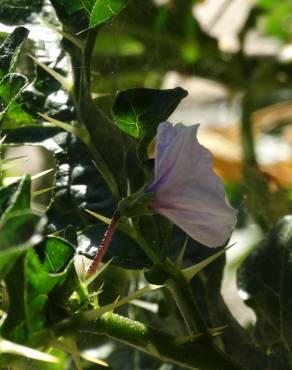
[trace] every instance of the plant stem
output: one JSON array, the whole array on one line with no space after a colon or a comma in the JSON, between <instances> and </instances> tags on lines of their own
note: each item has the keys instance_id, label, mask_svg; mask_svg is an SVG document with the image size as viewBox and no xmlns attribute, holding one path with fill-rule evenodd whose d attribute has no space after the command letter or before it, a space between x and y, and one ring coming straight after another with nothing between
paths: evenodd
<instances>
[{"instance_id":1,"label":"plant stem","mask_svg":"<svg viewBox=\"0 0 292 370\"><path fill-rule=\"evenodd\" d=\"M255 98L253 91L256 87L252 86L247 86L245 94L243 98L242 107L242 115L241 132L243 156L243 173L248 195L248 203L250 210L258 224L266 231L269 230L271 223L270 196L266 181L259 168L256 157L254 141L251 118L251 115Z\"/></svg>"},{"instance_id":2,"label":"plant stem","mask_svg":"<svg viewBox=\"0 0 292 370\"><path fill-rule=\"evenodd\" d=\"M247 88L247 90L243 98L242 105L242 120L241 129L242 145L244 161L246 165L253 166L257 166L256 153L255 155L254 142L251 119L252 105L252 101L251 88Z\"/></svg>"},{"instance_id":3,"label":"plant stem","mask_svg":"<svg viewBox=\"0 0 292 370\"><path fill-rule=\"evenodd\" d=\"M184 278L182 276L178 276L175 278L171 278L165 282L165 286L167 287L176 303L182 315L191 336L198 333L205 334L207 333L207 328L205 324L199 309L196 302L193 297L191 290L187 283L188 282L183 281Z\"/></svg>"},{"instance_id":4,"label":"plant stem","mask_svg":"<svg viewBox=\"0 0 292 370\"><path fill-rule=\"evenodd\" d=\"M119 218L119 216L116 209L113 215L111 221L106 230L103 239L97 252L92 262L88 267L86 270L86 273L88 277L91 275L95 274L100 262L102 261L102 259L108 248L113 235L118 224Z\"/></svg>"},{"instance_id":5,"label":"plant stem","mask_svg":"<svg viewBox=\"0 0 292 370\"><path fill-rule=\"evenodd\" d=\"M136 348L164 362L169 362L189 369L214 370L241 370L238 366L232 363L213 348L195 341L180 342L178 338L163 332L157 330L138 322L129 319L116 314L107 313L94 320L88 320L85 314L79 314L56 325L54 331L56 336L63 336L78 332L81 333L102 334Z\"/></svg>"},{"instance_id":6,"label":"plant stem","mask_svg":"<svg viewBox=\"0 0 292 370\"><path fill-rule=\"evenodd\" d=\"M171 277L170 279L166 281L164 285L168 288L180 311L183 317L191 336L201 334L200 339L200 344L205 345L218 353L218 356L220 356L226 361L232 361L227 358L226 354L222 352L216 347L212 338L210 334L206 323L198 305L194 297L190 286L188 282L183 275L180 270L175 267L169 260L165 260L165 267ZM217 366L213 369L217 370Z\"/></svg>"},{"instance_id":7,"label":"plant stem","mask_svg":"<svg viewBox=\"0 0 292 370\"><path fill-rule=\"evenodd\" d=\"M114 127L111 122L107 119L92 101L91 96L91 58L98 30L89 30L86 38L85 45L82 56L82 67L80 77L80 89L75 93L78 93L78 108L77 110L80 120L89 132L87 145L95 161L96 166L100 173L102 175L114 197L118 200L120 199L120 192L117 183L113 174L97 147L96 134L99 138L107 134L110 136L114 135ZM96 131L98 126L100 129L98 133ZM107 133L103 132L107 127Z\"/></svg>"}]
</instances>

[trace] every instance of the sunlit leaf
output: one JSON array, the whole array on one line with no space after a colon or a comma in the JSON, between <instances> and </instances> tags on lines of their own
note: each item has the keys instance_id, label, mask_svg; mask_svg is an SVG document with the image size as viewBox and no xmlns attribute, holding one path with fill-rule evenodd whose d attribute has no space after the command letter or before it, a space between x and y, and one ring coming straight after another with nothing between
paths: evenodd
<instances>
[{"instance_id":1,"label":"sunlit leaf","mask_svg":"<svg viewBox=\"0 0 292 370\"><path fill-rule=\"evenodd\" d=\"M83 6L88 12L89 14L92 10L92 8L93 8L96 1L97 0L81 0L81 2Z\"/></svg>"},{"instance_id":2,"label":"sunlit leaf","mask_svg":"<svg viewBox=\"0 0 292 370\"><path fill-rule=\"evenodd\" d=\"M29 332L33 332L43 328L46 322L45 308L49 302L51 291L66 278L67 273L66 268L73 257L75 251L73 247L68 243L60 238L54 237L50 237L45 239L35 250L29 250L26 259L26 319Z\"/></svg>"},{"instance_id":3,"label":"sunlit leaf","mask_svg":"<svg viewBox=\"0 0 292 370\"><path fill-rule=\"evenodd\" d=\"M44 269L50 273L59 273L66 265L72 258L75 252L74 248L67 242L61 238L57 237L47 237L44 241L42 247L38 248L39 254L41 258Z\"/></svg>"},{"instance_id":4,"label":"sunlit leaf","mask_svg":"<svg viewBox=\"0 0 292 370\"><path fill-rule=\"evenodd\" d=\"M125 5L125 4L124 0L96 0L91 12L90 19L89 23L90 27L95 27L102 24L107 21L111 18L116 15L122 10Z\"/></svg>"},{"instance_id":5,"label":"sunlit leaf","mask_svg":"<svg viewBox=\"0 0 292 370\"><path fill-rule=\"evenodd\" d=\"M107 216L111 216L116 205L111 196L107 187L101 178L84 143L79 139L73 135L58 128L38 127L32 127L13 131L9 133L8 142L19 143L23 143L23 137L27 138L26 144L31 145L37 144L45 147L54 157L56 161L56 177L53 185L54 189L52 197L52 203L47 213L51 231L61 230L70 224L80 229L88 226L88 221L89 217L83 209L88 208L95 212L101 213Z\"/></svg>"},{"instance_id":6,"label":"sunlit leaf","mask_svg":"<svg viewBox=\"0 0 292 370\"><path fill-rule=\"evenodd\" d=\"M3 43L0 47L0 80L6 74L14 71L18 56L22 46L25 40L27 39L29 32L25 27L17 27L11 34L7 36Z\"/></svg>"},{"instance_id":7,"label":"sunlit leaf","mask_svg":"<svg viewBox=\"0 0 292 370\"><path fill-rule=\"evenodd\" d=\"M23 76L19 74L15 73L9 73L0 80L0 121L2 124L2 128L7 128L11 129L28 124L32 124L33 120L31 116L26 112L22 109L21 105L18 100L25 89L28 85L28 80Z\"/></svg>"},{"instance_id":8,"label":"sunlit leaf","mask_svg":"<svg viewBox=\"0 0 292 370\"><path fill-rule=\"evenodd\" d=\"M141 157L145 159L147 147L156 134L156 131L159 123L166 120L174 110L180 102L187 94L187 92L181 88L178 88L166 90L160 90L141 88L137 88L124 91L118 93L113 107L113 111L116 123L121 130L132 136L140 141L140 147L139 152Z\"/></svg>"}]
</instances>

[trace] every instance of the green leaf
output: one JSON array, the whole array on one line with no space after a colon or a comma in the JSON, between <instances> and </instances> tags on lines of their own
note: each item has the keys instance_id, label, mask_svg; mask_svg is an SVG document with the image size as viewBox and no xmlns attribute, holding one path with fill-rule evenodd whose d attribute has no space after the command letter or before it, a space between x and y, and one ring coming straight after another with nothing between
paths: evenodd
<instances>
[{"instance_id":1,"label":"green leaf","mask_svg":"<svg viewBox=\"0 0 292 370\"><path fill-rule=\"evenodd\" d=\"M276 357L284 361L273 368L285 368L285 362L289 364L290 350L292 343L292 320L291 316L292 304L290 291L291 287L292 273L292 216L286 216L276 225L266 237L247 258L240 268L238 276L238 283L240 290L244 291L246 296L246 303L256 312L257 320L254 329L254 333L253 337L258 346L262 347L265 352L272 350L271 358Z\"/></svg>"},{"instance_id":2,"label":"green leaf","mask_svg":"<svg viewBox=\"0 0 292 370\"><path fill-rule=\"evenodd\" d=\"M33 249L28 250L25 256L18 260L8 276L6 278L6 282L9 299L8 317L5 321L2 333L9 337L12 340L23 342L34 333L44 328L48 321L48 317L47 306L51 304L50 300L54 290L59 285L64 287L64 283L71 271L73 265L71 261L74 255L74 248L68 243L60 238L54 237L49 237L45 239ZM54 296L54 308L56 311L57 300Z\"/></svg>"},{"instance_id":3,"label":"green leaf","mask_svg":"<svg viewBox=\"0 0 292 370\"><path fill-rule=\"evenodd\" d=\"M31 194L31 179L30 175L24 175L20 181L16 184L12 184L8 187L9 191L8 193L3 188L2 192L6 195L6 198L9 193L9 201L7 198L6 208L5 212L1 215L1 220L3 219L13 212L22 210L26 210L30 208ZM12 193L13 189L15 191ZM17 188L15 187L17 184ZM0 192L1 195L1 189Z\"/></svg>"},{"instance_id":4,"label":"green leaf","mask_svg":"<svg viewBox=\"0 0 292 370\"><path fill-rule=\"evenodd\" d=\"M25 322L26 313L25 312L25 303L24 299L25 285L25 255L15 261L14 265L11 269L5 280L6 288L9 299L8 303L7 316L1 328L1 335L13 341L20 343L25 343L27 336L27 332Z\"/></svg>"},{"instance_id":5,"label":"green leaf","mask_svg":"<svg viewBox=\"0 0 292 370\"><path fill-rule=\"evenodd\" d=\"M150 128L154 128L156 130L158 124L168 118L182 99L187 95L186 91L181 88L178 88L166 90L161 90L142 88L137 88L124 91L118 93L113 107L113 111L117 124L123 131L136 138L142 138Z\"/></svg>"},{"instance_id":6,"label":"green leaf","mask_svg":"<svg viewBox=\"0 0 292 370\"><path fill-rule=\"evenodd\" d=\"M42 216L36 213L29 210L24 210L22 211L12 212L5 216L0 223L0 255L5 254L12 252L16 250L23 250L36 244L40 242L42 238L42 233L46 219ZM1 260L0 267L2 264Z\"/></svg>"},{"instance_id":7,"label":"green leaf","mask_svg":"<svg viewBox=\"0 0 292 370\"><path fill-rule=\"evenodd\" d=\"M258 5L262 7L267 9L272 8L275 6L275 2L272 0L258 0L257 3L258 1Z\"/></svg>"},{"instance_id":8,"label":"green leaf","mask_svg":"<svg viewBox=\"0 0 292 370\"><path fill-rule=\"evenodd\" d=\"M96 0L91 12L89 24L90 27L95 27L100 25L104 23L116 15L124 8L125 4L124 0Z\"/></svg>"},{"instance_id":9,"label":"green leaf","mask_svg":"<svg viewBox=\"0 0 292 370\"><path fill-rule=\"evenodd\" d=\"M10 129L25 125L30 125L33 123L33 119L30 114L23 110L20 102L19 101L23 92L28 85L28 80L24 76L14 73L10 74L9 72L0 82L0 121L2 124L2 128L8 128Z\"/></svg>"},{"instance_id":10,"label":"green leaf","mask_svg":"<svg viewBox=\"0 0 292 370\"><path fill-rule=\"evenodd\" d=\"M139 88L119 92L113 106L113 113L117 124L120 129L140 141L140 154L144 157L148 145L156 134L157 127L159 123L166 120L175 109L182 99L187 95L186 91L179 87L174 89L162 90Z\"/></svg>"},{"instance_id":11,"label":"green leaf","mask_svg":"<svg viewBox=\"0 0 292 370\"><path fill-rule=\"evenodd\" d=\"M7 110L7 108L11 102L15 100L19 94L27 84L28 82L27 78L19 74L15 73L9 73L2 78L0 82L0 104L1 114L3 114L3 112Z\"/></svg>"},{"instance_id":12,"label":"green leaf","mask_svg":"<svg viewBox=\"0 0 292 370\"><path fill-rule=\"evenodd\" d=\"M0 216L2 216L2 215L9 205L11 204L12 198L17 190L18 185L19 187L19 182L16 182L4 187L1 187L0 190Z\"/></svg>"},{"instance_id":13,"label":"green leaf","mask_svg":"<svg viewBox=\"0 0 292 370\"><path fill-rule=\"evenodd\" d=\"M6 142L15 143L36 144L43 146L53 154L56 162L56 174L52 202L47 214L50 230L54 231L64 229L70 224L79 230L88 227L90 218L83 209L87 208L110 217L113 213L116 205L105 183L99 174L86 147L81 140L71 134L55 128L26 127L21 129L10 131L7 136Z\"/></svg>"},{"instance_id":14,"label":"green leaf","mask_svg":"<svg viewBox=\"0 0 292 370\"><path fill-rule=\"evenodd\" d=\"M17 27L4 41L0 48L0 78L3 78L7 74L14 71L18 56L22 46L25 40L27 39L29 32L25 27Z\"/></svg>"},{"instance_id":15,"label":"green leaf","mask_svg":"<svg viewBox=\"0 0 292 370\"><path fill-rule=\"evenodd\" d=\"M50 298L50 295L54 288L64 280L68 272L66 268L74 255L74 248L68 243L60 238L52 237L46 239L34 250L27 251L26 264L26 317L29 334L41 329L44 327L47 321L45 308Z\"/></svg>"},{"instance_id":16,"label":"green leaf","mask_svg":"<svg viewBox=\"0 0 292 370\"><path fill-rule=\"evenodd\" d=\"M20 211L9 214L4 220L0 222L0 276L5 275L14 264L18 256L28 249L39 243L42 239L42 234L46 221L45 217L28 210L24 211Z\"/></svg>"},{"instance_id":17,"label":"green leaf","mask_svg":"<svg viewBox=\"0 0 292 370\"><path fill-rule=\"evenodd\" d=\"M31 181L30 176L26 175L18 182L5 187L0 188L0 205L1 209L0 228L0 275L6 273L15 261L15 258L28 248L33 246L42 240L42 231L46 221L45 217L31 211L30 210L30 203Z\"/></svg>"},{"instance_id":18,"label":"green leaf","mask_svg":"<svg viewBox=\"0 0 292 370\"><path fill-rule=\"evenodd\" d=\"M69 261L73 258L75 251L72 245L63 239L59 237L47 237L43 242L37 249L40 258L42 262L43 268L45 270L49 273L59 273L65 268Z\"/></svg>"},{"instance_id":19,"label":"green leaf","mask_svg":"<svg viewBox=\"0 0 292 370\"><path fill-rule=\"evenodd\" d=\"M266 32L271 35L279 38L285 40L283 41L289 42L292 33L291 20L288 16L291 16L292 10L292 5L289 0L282 3L278 6L276 6L262 18L262 22Z\"/></svg>"},{"instance_id":20,"label":"green leaf","mask_svg":"<svg viewBox=\"0 0 292 370\"><path fill-rule=\"evenodd\" d=\"M90 14L95 4L96 0L81 0L81 2L84 8L85 8Z\"/></svg>"}]
</instances>

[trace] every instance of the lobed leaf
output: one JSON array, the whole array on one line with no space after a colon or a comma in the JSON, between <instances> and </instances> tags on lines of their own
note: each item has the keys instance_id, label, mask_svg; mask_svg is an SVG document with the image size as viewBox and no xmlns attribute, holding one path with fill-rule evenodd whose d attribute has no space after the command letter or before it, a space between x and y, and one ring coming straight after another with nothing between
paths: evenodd
<instances>
[{"instance_id":1,"label":"lobed leaf","mask_svg":"<svg viewBox=\"0 0 292 370\"><path fill-rule=\"evenodd\" d=\"M22 143L25 136L28 144L37 144L43 146L53 154L56 161L56 174L52 202L48 211L49 224L50 230L54 231L62 229L66 227L70 224L80 229L88 226L88 216L82 209L88 208L100 213L110 216L113 212L115 204L107 187L93 164L92 159L86 147L81 140L69 133L53 128L46 128L32 127L15 130L7 135L7 142Z\"/></svg>"},{"instance_id":2,"label":"lobed leaf","mask_svg":"<svg viewBox=\"0 0 292 370\"><path fill-rule=\"evenodd\" d=\"M66 269L73 257L75 252L74 248L68 243L60 238L50 237L44 240L36 249L28 251L26 258L26 287L25 291L26 299L26 323L30 334L41 329L47 324L46 307L50 299L50 295L53 291L55 287L63 282L69 272Z\"/></svg>"},{"instance_id":3,"label":"lobed leaf","mask_svg":"<svg viewBox=\"0 0 292 370\"><path fill-rule=\"evenodd\" d=\"M38 244L35 249L29 249L26 254L17 260L10 273L6 278L6 283L9 300L8 314L2 329L2 334L13 340L20 342L25 341L34 333L44 328L48 322L48 307L52 304L51 300L53 300L55 309L60 303L61 293L58 299L51 297L57 287L61 285L64 290L64 284L68 276L72 277L72 263L70 263L74 255L74 248L68 243L60 238L52 237L48 237Z\"/></svg>"}]
</instances>

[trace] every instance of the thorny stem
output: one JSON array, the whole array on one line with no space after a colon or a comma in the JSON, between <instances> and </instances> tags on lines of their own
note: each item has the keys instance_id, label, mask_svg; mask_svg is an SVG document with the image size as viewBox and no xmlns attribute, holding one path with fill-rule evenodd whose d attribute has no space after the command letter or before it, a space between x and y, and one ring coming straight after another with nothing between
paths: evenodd
<instances>
[{"instance_id":1,"label":"thorny stem","mask_svg":"<svg viewBox=\"0 0 292 370\"><path fill-rule=\"evenodd\" d=\"M165 283L166 288L169 290L179 309L182 315L187 327L190 334L192 335L200 333L208 336L208 329L206 323L205 323L199 308L194 298L190 287L188 283L182 275L179 270L175 271L174 267L171 266L173 271L172 276ZM208 342L212 342L211 340Z\"/></svg>"},{"instance_id":2,"label":"thorny stem","mask_svg":"<svg viewBox=\"0 0 292 370\"><path fill-rule=\"evenodd\" d=\"M86 271L87 276L93 275L96 271L104 255L108 248L113 235L115 230L116 229L118 224L119 216L117 211L115 211L111 220L111 221L106 230L103 238L99 248L92 262L89 266Z\"/></svg>"},{"instance_id":3,"label":"thorny stem","mask_svg":"<svg viewBox=\"0 0 292 370\"><path fill-rule=\"evenodd\" d=\"M56 325L53 332L57 336L69 335L75 333L89 333L98 335L103 334L149 354L164 362L169 362L189 369L198 370L241 370L239 367L224 357L214 348L205 345L200 342L200 337L191 341L181 341L177 338L169 334L162 332L138 322L129 319L116 314L107 313L93 320L88 320L85 314L79 314Z\"/></svg>"},{"instance_id":4,"label":"thorny stem","mask_svg":"<svg viewBox=\"0 0 292 370\"><path fill-rule=\"evenodd\" d=\"M188 283L185 279L180 270L176 268L170 261L166 259L162 266L169 277L164 285L168 288L174 299L183 317L190 334L192 335L200 333L208 334L208 329L201 314ZM107 228L99 249L93 261L89 266L86 272L89 276L95 273L97 268L108 248L113 235L117 227L119 218L119 215L116 210ZM155 264L159 261L158 255L150 248L145 240L140 235L139 240L140 246ZM208 341L212 344L212 339Z\"/></svg>"}]
</instances>

